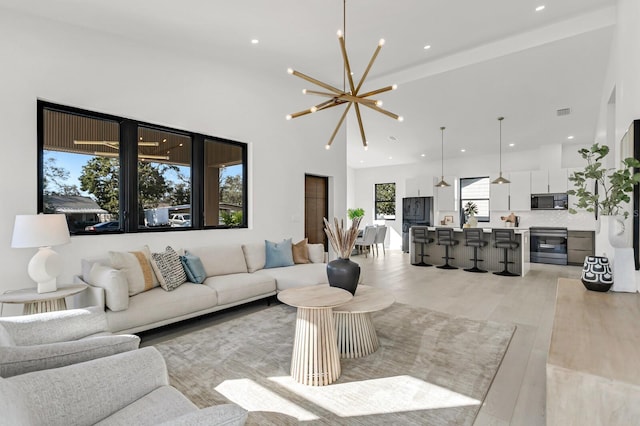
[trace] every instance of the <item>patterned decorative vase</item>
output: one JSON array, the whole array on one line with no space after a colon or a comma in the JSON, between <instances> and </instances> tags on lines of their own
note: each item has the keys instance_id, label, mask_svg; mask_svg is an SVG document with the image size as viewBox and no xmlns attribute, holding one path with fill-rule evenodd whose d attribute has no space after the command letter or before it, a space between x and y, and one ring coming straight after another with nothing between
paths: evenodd
<instances>
[{"instance_id":1,"label":"patterned decorative vase","mask_svg":"<svg viewBox=\"0 0 640 426\"><path fill-rule=\"evenodd\" d=\"M350 292L355 295L360 275L360 266L349 259L339 258L331 261L327 264L327 272L329 284L330 286L342 288Z\"/></svg>"},{"instance_id":2,"label":"patterned decorative vase","mask_svg":"<svg viewBox=\"0 0 640 426\"><path fill-rule=\"evenodd\" d=\"M608 258L601 256L586 256L585 259L582 273L581 280L585 287L589 290L603 292L609 291L613 284L613 278Z\"/></svg>"}]
</instances>

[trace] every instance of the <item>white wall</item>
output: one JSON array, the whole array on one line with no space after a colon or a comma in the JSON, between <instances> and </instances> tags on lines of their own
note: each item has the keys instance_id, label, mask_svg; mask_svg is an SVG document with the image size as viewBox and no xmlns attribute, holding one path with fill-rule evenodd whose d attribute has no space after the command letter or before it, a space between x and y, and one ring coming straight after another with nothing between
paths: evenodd
<instances>
[{"instance_id":1,"label":"white wall","mask_svg":"<svg viewBox=\"0 0 640 426\"><path fill-rule=\"evenodd\" d=\"M233 68L227 64L174 52L158 50L109 35L89 32L83 29L1 10L0 17L0 50L3 54L2 77L0 81L0 144L2 151L0 166L3 207L0 213L0 256L3 274L0 283L0 292L32 286L26 272L26 266L35 249L14 249L10 247L15 214L35 214L37 207L37 155L36 100L41 99L58 103L249 143L249 204L250 230L218 230L128 235L75 236L70 244L55 248L64 258L64 272L59 281L68 282L80 269L80 257L103 255L110 249L133 249L148 243L152 250L159 250L169 243L177 247L288 238L301 239L304 233L304 174L308 173L331 177L330 215L344 217L346 209L346 152L343 131L330 151L324 150L326 138L338 118L330 112L287 122L283 117L300 105L300 93L285 72L277 70L271 75L254 75L250 69Z\"/></svg>"}]
</instances>

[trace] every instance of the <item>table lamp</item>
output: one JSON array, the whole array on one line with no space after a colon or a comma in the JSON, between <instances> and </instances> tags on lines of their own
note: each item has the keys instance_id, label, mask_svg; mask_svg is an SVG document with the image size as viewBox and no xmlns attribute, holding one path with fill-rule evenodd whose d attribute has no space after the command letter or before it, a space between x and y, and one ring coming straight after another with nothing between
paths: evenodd
<instances>
[{"instance_id":1,"label":"table lamp","mask_svg":"<svg viewBox=\"0 0 640 426\"><path fill-rule=\"evenodd\" d=\"M62 263L60 255L50 248L52 246L70 243L70 237L65 214L39 214L37 215L16 215L11 246L15 248L29 248L38 247L39 249L28 264L28 274L37 284L37 293L53 292L57 290L56 280L62 271Z\"/></svg>"}]
</instances>

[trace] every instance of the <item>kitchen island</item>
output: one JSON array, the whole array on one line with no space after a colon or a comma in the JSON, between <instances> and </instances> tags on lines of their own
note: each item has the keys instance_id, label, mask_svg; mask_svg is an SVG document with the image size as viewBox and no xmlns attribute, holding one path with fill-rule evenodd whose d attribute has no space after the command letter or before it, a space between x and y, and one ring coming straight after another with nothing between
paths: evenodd
<instances>
[{"instance_id":1,"label":"kitchen island","mask_svg":"<svg viewBox=\"0 0 640 426\"><path fill-rule=\"evenodd\" d=\"M421 226L412 226L409 233L409 256L412 264L420 261L421 244L413 242L413 230L418 229L427 229L428 236L434 239L433 243L424 246L425 258L425 262L436 266L444 263L445 247L437 245L435 227ZM508 251L508 260L515 263L509 265L509 270L521 276L527 275L530 268L530 245L528 228L507 228L514 230L516 240L519 244L518 249ZM478 249L478 258L485 261L477 263L480 268L492 272L500 271L505 267L501 262L505 253L503 249L493 247L492 228L483 228L484 238L488 243L484 248ZM450 264L459 268L469 268L473 266L473 247L464 246L464 237L463 230L459 228L452 228L454 232L454 238L460 242L449 249Z\"/></svg>"}]
</instances>

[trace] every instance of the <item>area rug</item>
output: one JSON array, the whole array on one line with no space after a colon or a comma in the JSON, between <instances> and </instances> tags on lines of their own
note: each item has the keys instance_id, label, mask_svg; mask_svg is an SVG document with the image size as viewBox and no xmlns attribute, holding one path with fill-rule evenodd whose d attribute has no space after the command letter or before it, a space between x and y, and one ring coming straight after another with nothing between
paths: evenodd
<instances>
[{"instance_id":1,"label":"area rug","mask_svg":"<svg viewBox=\"0 0 640 426\"><path fill-rule=\"evenodd\" d=\"M476 321L397 303L387 309L372 315L380 342L379 350L366 357L341 360L342 374L334 384L322 387L311 387L296 383L289 375L296 316L295 308L280 304L255 313L184 335L156 345L166 360L172 384L200 407L235 402L250 411L248 424L264 424L399 425L469 425L473 423L511 340L515 327L488 321Z\"/></svg>"}]
</instances>

